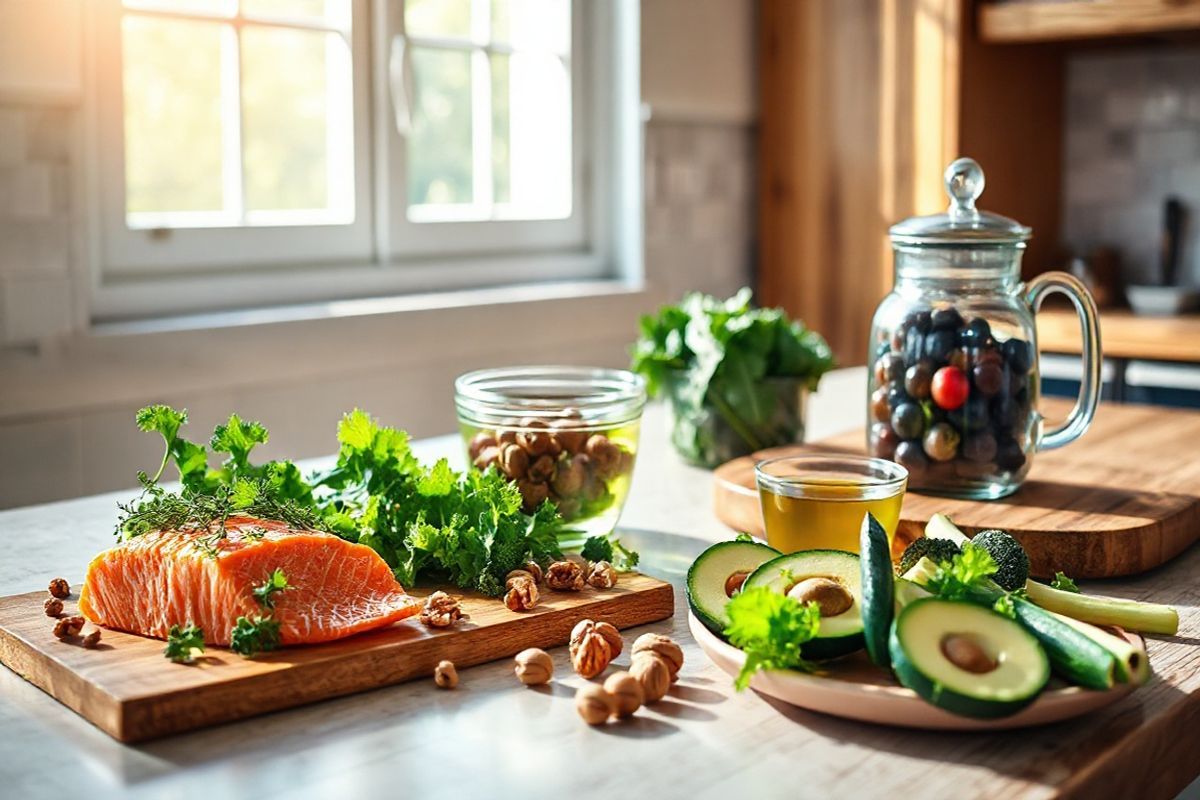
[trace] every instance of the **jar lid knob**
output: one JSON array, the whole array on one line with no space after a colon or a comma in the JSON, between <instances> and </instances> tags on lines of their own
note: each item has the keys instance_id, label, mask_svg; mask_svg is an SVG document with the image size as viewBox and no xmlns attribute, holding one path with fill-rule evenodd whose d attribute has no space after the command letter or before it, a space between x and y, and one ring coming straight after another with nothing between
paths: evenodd
<instances>
[{"instance_id":1,"label":"jar lid knob","mask_svg":"<svg viewBox=\"0 0 1200 800\"><path fill-rule=\"evenodd\" d=\"M949 214L952 219L979 216L975 204L985 187L985 176L979 164L971 158L964 157L956 160L947 167L944 173L945 189L951 200Z\"/></svg>"}]
</instances>

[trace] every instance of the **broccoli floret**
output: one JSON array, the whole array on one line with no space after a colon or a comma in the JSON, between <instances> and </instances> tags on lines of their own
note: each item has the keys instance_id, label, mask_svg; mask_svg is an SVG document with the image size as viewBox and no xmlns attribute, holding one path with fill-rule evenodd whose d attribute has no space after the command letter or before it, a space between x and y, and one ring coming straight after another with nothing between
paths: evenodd
<instances>
[{"instance_id":1,"label":"broccoli floret","mask_svg":"<svg viewBox=\"0 0 1200 800\"><path fill-rule=\"evenodd\" d=\"M1025 549L1007 532L995 529L982 531L971 538L972 543L986 550L997 564L998 570L993 576L993 580L1006 591L1013 591L1024 588L1029 575L1030 561Z\"/></svg>"},{"instance_id":2,"label":"broccoli floret","mask_svg":"<svg viewBox=\"0 0 1200 800\"><path fill-rule=\"evenodd\" d=\"M923 537L915 540L907 546L901 557L899 570L901 574L907 573L922 557L927 557L936 563L948 562L955 556L960 554L960 548L956 543L948 539Z\"/></svg>"}]
</instances>

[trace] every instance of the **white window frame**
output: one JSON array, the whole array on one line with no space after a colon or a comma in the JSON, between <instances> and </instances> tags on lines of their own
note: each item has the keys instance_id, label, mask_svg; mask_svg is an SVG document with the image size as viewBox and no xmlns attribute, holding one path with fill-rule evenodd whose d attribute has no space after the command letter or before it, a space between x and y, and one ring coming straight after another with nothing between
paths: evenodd
<instances>
[{"instance_id":1,"label":"white window frame","mask_svg":"<svg viewBox=\"0 0 1200 800\"><path fill-rule=\"evenodd\" d=\"M573 217L566 220L492 220L410 223L395 193L407 189L403 171L404 141L396 131L389 79L390 37L401 31L394 16L400 4L387 0L354 0L355 109L369 112L369 122L356 133L356 222L368 225L370 242L363 251L352 246L330 255L313 246L301 259L280 256L268 237L249 242L265 229L177 230L172 234L221 234L197 251L204 257L169 263L147 261L131 266L113 258L106 242L115 223L111 208L124 215L124 204L104 195L115 183L124 188L123 166L114 172L111 163L113 123L121 124L122 111L101 107L98 83L120 77L120 64L102 38L104 12L111 14L119 0L103 0L89 4L88 56L95 65L85 96L84 139L94 150L85 160L88 229L86 261L91 264L90 317L97 322L252 307L526 284L641 278L641 117L637 101L638 3L625 0L609 2L572 1L572 129L576 142ZM304 228L267 229L290 242ZM371 76L360 80L360 69Z\"/></svg>"}]
</instances>

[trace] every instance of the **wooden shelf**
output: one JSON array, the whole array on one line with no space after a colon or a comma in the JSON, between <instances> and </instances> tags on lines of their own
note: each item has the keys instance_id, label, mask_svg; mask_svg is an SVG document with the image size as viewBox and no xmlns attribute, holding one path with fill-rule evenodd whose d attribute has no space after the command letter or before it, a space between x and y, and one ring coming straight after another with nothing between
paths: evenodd
<instances>
[{"instance_id":1,"label":"wooden shelf","mask_svg":"<svg viewBox=\"0 0 1200 800\"><path fill-rule=\"evenodd\" d=\"M1103 311L1100 320L1102 348L1105 357L1189 363L1200 363L1200 315L1168 317L1138 317L1127 311ZM1075 354L1080 353L1080 333L1078 320L1074 312L1046 309L1037 314L1039 347L1045 352Z\"/></svg>"},{"instance_id":2,"label":"wooden shelf","mask_svg":"<svg viewBox=\"0 0 1200 800\"><path fill-rule=\"evenodd\" d=\"M1196 30L1200 29L1200 0L1006 0L979 4L978 12L978 31L982 41L990 43L1022 43L1117 37Z\"/></svg>"}]
</instances>

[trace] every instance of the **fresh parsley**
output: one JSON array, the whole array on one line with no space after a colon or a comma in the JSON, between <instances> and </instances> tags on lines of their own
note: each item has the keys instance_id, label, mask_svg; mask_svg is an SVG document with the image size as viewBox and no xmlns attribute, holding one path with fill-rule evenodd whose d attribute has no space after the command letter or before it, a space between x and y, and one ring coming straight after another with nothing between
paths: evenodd
<instances>
[{"instance_id":1,"label":"fresh parsley","mask_svg":"<svg viewBox=\"0 0 1200 800\"><path fill-rule=\"evenodd\" d=\"M247 657L276 649L280 643L280 622L270 617L255 616L251 618L240 615L231 631L230 642L230 649L234 652Z\"/></svg>"},{"instance_id":2,"label":"fresh parsley","mask_svg":"<svg viewBox=\"0 0 1200 800\"><path fill-rule=\"evenodd\" d=\"M1054 578L1050 584L1052 588L1073 593L1080 593L1080 590L1075 581L1060 571L1056 571Z\"/></svg>"},{"instance_id":3,"label":"fresh parsley","mask_svg":"<svg viewBox=\"0 0 1200 800\"><path fill-rule=\"evenodd\" d=\"M274 610L276 601L276 595L284 591L295 588L289 585L288 580L282 569L276 568L263 583L253 588L252 593L259 605L266 609Z\"/></svg>"},{"instance_id":4,"label":"fresh parsley","mask_svg":"<svg viewBox=\"0 0 1200 800\"><path fill-rule=\"evenodd\" d=\"M204 634L202 629L190 623L186 626L172 625L168 633L167 644L164 650L165 657L176 663L191 663L199 654L204 652L205 648Z\"/></svg>"},{"instance_id":5,"label":"fresh parsley","mask_svg":"<svg viewBox=\"0 0 1200 800\"><path fill-rule=\"evenodd\" d=\"M997 571L997 566L991 555L984 548L968 543L963 545L961 553L954 556L950 561L939 564L937 570L927 583L927 588L936 595L944 599L965 599L973 590L987 585L991 576Z\"/></svg>"},{"instance_id":6,"label":"fresh parsley","mask_svg":"<svg viewBox=\"0 0 1200 800\"><path fill-rule=\"evenodd\" d=\"M746 590L734 596L726 607L730 622L725 631L726 638L745 653L747 659L735 680L735 687L740 691L746 688L754 674L760 670L779 669L797 669L811 672L815 667L801 656L801 645L817 635L820 624L819 606L814 602L804 604L764 586Z\"/></svg>"},{"instance_id":7,"label":"fresh parsley","mask_svg":"<svg viewBox=\"0 0 1200 800\"><path fill-rule=\"evenodd\" d=\"M627 572L635 568L639 562L640 554L626 547L618 540L603 536L591 536L585 543L581 551L581 556L591 562L606 561L612 564L618 571Z\"/></svg>"}]
</instances>

